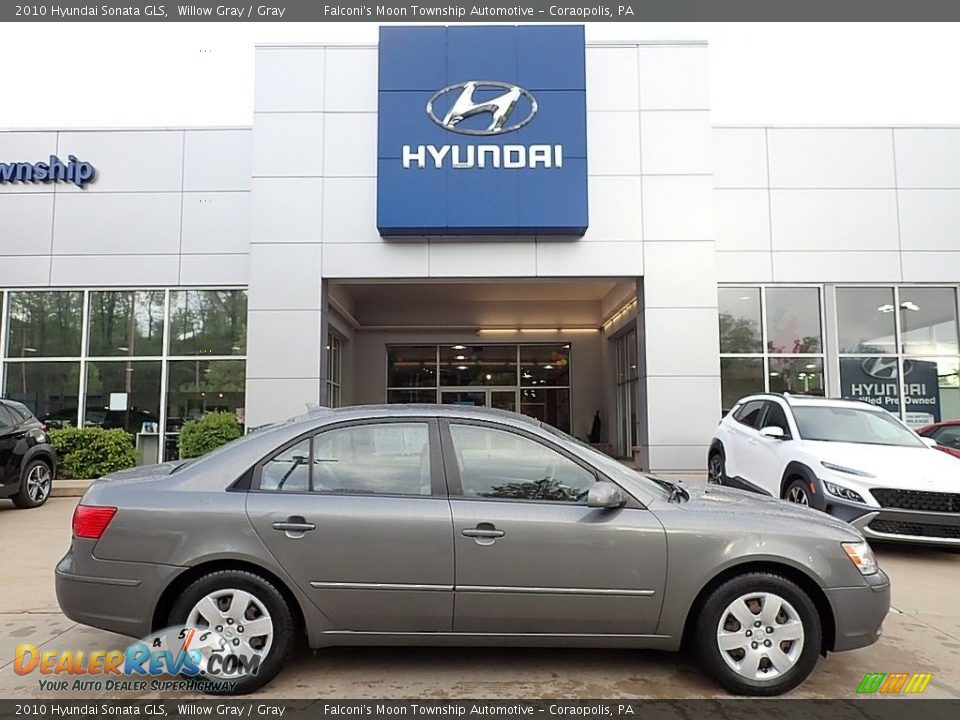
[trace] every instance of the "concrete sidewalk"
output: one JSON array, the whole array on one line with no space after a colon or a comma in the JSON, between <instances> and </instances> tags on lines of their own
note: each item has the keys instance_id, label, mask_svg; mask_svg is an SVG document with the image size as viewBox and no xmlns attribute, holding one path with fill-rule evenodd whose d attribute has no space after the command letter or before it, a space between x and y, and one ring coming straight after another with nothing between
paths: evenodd
<instances>
[{"instance_id":1,"label":"concrete sidewalk","mask_svg":"<svg viewBox=\"0 0 960 720\"><path fill-rule=\"evenodd\" d=\"M689 658L678 654L619 650L577 650L482 648L330 648L314 654L301 650L277 679L257 694L257 698L411 698L434 699L471 698L719 698L727 697ZM883 638L871 648L830 655L789 698L852 698L865 672L932 672L935 676L923 697L960 699L960 554L928 548L877 548L881 564L892 577L894 611L888 617ZM77 499L53 497L42 509L16 511L8 501L0 501L0 546L5 549L4 592L0 594L0 697L39 698L52 696L39 690L37 673L18 677L11 667L16 644L29 642L49 650L123 649L131 639L71 623L59 611L54 592L53 568L70 544L70 518ZM57 693L57 698L99 696L95 693ZM103 692L100 697L137 697L141 694Z\"/></svg>"}]
</instances>

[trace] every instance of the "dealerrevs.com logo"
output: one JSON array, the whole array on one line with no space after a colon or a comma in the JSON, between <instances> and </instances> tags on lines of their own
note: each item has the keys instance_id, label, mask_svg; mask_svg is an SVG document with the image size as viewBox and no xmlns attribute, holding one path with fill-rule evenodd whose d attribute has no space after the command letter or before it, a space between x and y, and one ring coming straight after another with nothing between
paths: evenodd
<instances>
[{"instance_id":1,"label":"dealerrevs.com logo","mask_svg":"<svg viewBox=\"0 0 960 720\"><path fill-rule=\"evenodd\" d=\"M242 653L222 635L210 629L187 626L173 626L132 644L124 650L42 650L34 644L20 644L15 648L14 670L17 675L39 674L38 683L42 691L176 691L228 692L238 681L258 673L261 659L258 653ZM168 676L180 676L179 681Z\"/></svg>"},{"instance_id":2,"label":"dealerrevs.com logo","mask_svg":"<svg viewBox=\"0 0 960 720\"><path fill-rule=\"evenodd\" d=\"M68 155L68 162L64 163L55 155L51 155L48 162L38 162L34 163L24 162L0 163L0 184L7 183L39 183L62 182L72 183L81 188L94 179L96 175L96 169L91 163L79 160L75 155Z\"/></svg>"}]
</instances>

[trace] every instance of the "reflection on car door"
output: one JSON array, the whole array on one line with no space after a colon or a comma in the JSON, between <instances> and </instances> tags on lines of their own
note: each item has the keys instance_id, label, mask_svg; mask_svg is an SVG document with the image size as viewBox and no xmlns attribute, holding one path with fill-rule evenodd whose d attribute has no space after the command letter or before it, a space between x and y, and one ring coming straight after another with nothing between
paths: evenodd
<instances>
[{"instance_id":1,"label":"reflection on car door","mask_svg":"<svg viewBox=\"0 0 960 720\"><path fill-rule=\"evenodd\" d=\"M735 486L738 480L746 481L749 486L756 487L759 462L758 442L761 423L766 410L764 400L751 400L737 410L729 427L734 439L726 448L726 472Z\"/></svg>"},{"instance_id":2,"label":"reflection on car door","mask_svg":"<svg viewBox=\"0 0 960 720\"><path fill-rule=\"evenodd\" d=\"M638 506L613 509L592 509L585 504L586 492L597 478L597 473L541 439L512 429L467 421L454 420L441 424L448 483L451 493L456 567L454 630L460 632L563 634L654 634L660 613L666 568L665 531L652 513Z\"/></svg>"},{"instance_id":3,"label":"reflection on car door","mask_svg":"<svg viewBox=\"0 0 960 720\"><path fill-rule=\"evenodd\" d=\"M452 623L453 587L453 559L451 517L444 487L436 419L363 422L321 430L316 436L296 441L257 467L247 502L248 517L267 548L328 619L330 631L425 632L449 631Z\"/></svg>"}]
</instances>

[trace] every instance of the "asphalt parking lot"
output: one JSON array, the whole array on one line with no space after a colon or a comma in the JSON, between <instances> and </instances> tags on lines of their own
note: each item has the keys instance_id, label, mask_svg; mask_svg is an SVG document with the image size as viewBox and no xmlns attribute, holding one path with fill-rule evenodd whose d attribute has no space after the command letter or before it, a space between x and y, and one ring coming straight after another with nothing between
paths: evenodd
<instances>
[{"instance_id":1,"label":"asphalt parking lot","mask_svg":"<svg viewBox=\"0 0 960 720\"><path fill-rule=\"evenodd\" d=\"M303 649L258 698L410 698L433 699L474 698L714 698L726 696L685 656L667 653L615 650L472 649L405 648L332 648L313 653ZM960 553L925 548L877 547L880 563L893 580L893 607L882 640L868 649L832 655L821 661L811 677L788 697L801 698L851 698L865 672L934 672L925 697L960 698ZM37 673L18 677L12 664L16 644L28 642L49 650L123 649L130 639L72 623L60 613L54 593L53 568L69 544L70 518L77 498L53 498L42 508L26 511L15 510L10 502L0 500L0 551L3 555L0 601L0 698L55 697L39 688ZM96 697L98 693L57 693L56 698ZM137 693L100 693L104 697L151 697Z\"/></svg>"}]
</instances>

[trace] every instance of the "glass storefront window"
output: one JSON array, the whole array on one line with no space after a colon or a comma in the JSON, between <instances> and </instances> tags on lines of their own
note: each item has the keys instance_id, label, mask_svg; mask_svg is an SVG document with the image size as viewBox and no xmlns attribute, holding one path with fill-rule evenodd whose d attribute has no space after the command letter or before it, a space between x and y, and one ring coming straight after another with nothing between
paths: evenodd
<instances>
[{"instance_id":1,"label":"glass storefront window","mask_svg":"<svg viewBox=\"0 0 960 720\"><path fill-rule=\"evenodd\" d=\"M57 357L77 357L81 352L83 293L78 291L30 291L26 292L12 292L8 294L8 324L6 356L12 358Z\"/></svg>"},{"instance_id":2,"label":"glass storefront window","mask_svg":"<svg viewBox=\"0 0 960 720\"><path fill-rule=\"evenodd\" d=\"M846 399L865 401L883 408L896 415L900 413L900 397L898 377L898 357L882 356L839 357L840 379L840 396Z\"/></svg>"},{"instance_id":3,"label":"glass storefront window","mask_svg":"<svg viewBox=\"0 0 960 720\"><path fill-rule=\"evenodd\" d=\"M722 413L726 414L741 397L764 391L764 381L763 358L757 357L725 357L720 359L721 379Z\"/></svg>"},{"instance_id":4,"label":"glass storefront window","mask_svg":"<svg viewBox=\"0 0 960 720\"><path fill-rule=\"evenodd\" d=\"M437 383L436 367L437 361L437 348L433 345L428 346L390 346L387 350L388 376L387 384L389 388L436 387Z\"/></svg>"},{"instance_id":5,"label":"glass storefront window","mask_svg":"<svg viewBox=\"0 0 960 720\"><path fill-rule=\"evenodd\" d=\"M958 354L957 301L955 288L933 288L903 287L899 291L901 328L904 353L922 355L945 355Z\"/></svg>"},{"instance_id":6,"label":"glass storefront window","mask_svg":"<svg viewBox=\"0 0 960 720\"><path fill-rule=\"evenodd\" d=\"M720 348L722 353L758 353L762 351L760 287L721 287L718 291L720 334Z\"/></svg>"},{"instance_id":7,"label":"glass storefront window","mask_svg":"<svg viewBox=\"0 0 960 720\"><path fill-rule=\"evenodd\" d=\"M517 358L517 345L451 346L440 346L440 358L439 373L441 386L469 386L473 385L514 386L518 385Z\"/></svg>"},{"instance_id":8,"label":"glass storefront window","mask_svg":"<svg viewBox=\"0 0 960 720\"><path fill-rule=\"evenodd\" d=\"M106 428L121 428L133 434L143 432L146 424L149 432L157 432L159 426L161 375L161 361L94 361L87 364L87 384L84 422L85 426L100 426Z\"/></svg>"},{"instance_id":9,"label":"glass storefront window","mask_svg":"<svg viewBox=\"0 0 960 720\"><path fill-rule=\"evenodd\" d=\"M915 427L960 417L960 358L956 357L904 358L904 369L905 422Z\"/></svg>"},{"instance_id":10,"label":"glass storefront window","mask_svg":"<svg viewBox=\"0 0 960 720\"><path fill-rule=\"evenodd\" d=\"M767 350L771 353L791 354L822 353L819 289L811 287L768 287L766 291Z\"/></svg>"},{"instance_id":11,"label":"glass storefront window","mask_svg":"<svg viewBox=\"0 0 960 720\"><path fill-rule=\"evenodd\" d=\"M9 362L5 363L5 377L4 397L23 403L43 422L53 428L76 426L78 421L78 405L80 366L79 362Z\"/></svg>"},{"instance_id":12,"label":"glass storefront window","mask_svg":"<svg viewBox=\"0 0 960 720\"><path fill-rule=\"evenodd\" d=\"M569 367L570 345L565 343L558 345L526 345L520 346L520 370L522 386L565 386L570 384ZM633 362L634 372L636 367L636 359L634 354Z\"/></svg>"},{"instance_id":13,"label":"glass storefront window","mask_svg":"<svg viewBox=\"0 0 960 720\"><path fill-rule=\"evenodd\" d=\"M892 288L837 288L836 293L839 350L841 354L852 353L877 354L896 353L896 325L894 293Z\"/></svg>"},{"instance_id":14,"label":"glass storefront window","mask_svg":"<svg viewBox=\"0 0 960 720\"><path fill-rule=\"evenodd\" d=\"M798 357L796 358L769 358L769 388L771 392L785 392L797 395L811 395L824 396L824 388L823 361L818 357Z\"/></svg>"},{"instance_id":15,"label":"glass storefront window","mask_svg":"<svg viewBox=\"0 0 960 720\"><path fill-rule=\"evenodd\" d=\"M88 355L93 356L158 356L162 354L162 343L164 320L164 290L149 291L94 291L89 293L89 304Z\"/></svg>"},{"instance_id":16,"label":"glass storefront window","mask_svg":"<svg viewBox=\"0 0 960 720\"><path fill-rule=\"evenodd\" d=\"M185 422L199 419L206 413L216 411L235 412L242 425L244 420L245 360L217 360L209 361L198 359L194 360L171 360L168 366L168 377L165 457L172 460L178 457L176 436Z\"/></svg>"},{"instance_id":17,"label":"glass storefront window","mask_svg":"<svg viewBox=\"0 0 960 720\"><path fill-rule=\"evenodd\" d=\"M520 413L535 418L568 433L570 432L570 391L566 388L547 388L541 389L525 388L520 391L521 399Z\"/></svg>"},{"instance_id":18,"label":"glass storefront window","mask_svg":"<svg viewBox=\"0 0 960 720\"><path fill-rule=\"evenodd\" d=\"M169 354L185 356L220 355L245 355L246 348L247 295L243 290L177 290L170 293L170 321L171 325Z\"/></svg>"},{"instance_id":19,"label":"glass storefront window","mask_svg":"<svg viewBox=\"0 0 960 720\"><path fill-rule=\"evenodd\" d=\"M335 408L341 406L342 368L342 342L340 338L332 333L328 333L326 350L327 354L327 406Z\"/></svg>"},{"instance_id":20,"label":"glass storefront window","mask_svg":"<svg viewBox=\"0 0 960 720\"><path fill-rule=\"evenodd\" d=\"M387 394L387 402L390 404L437 404L437 391L432 389L409 390L397 389L390 389Z\"/></svg>"}]
</instances>

